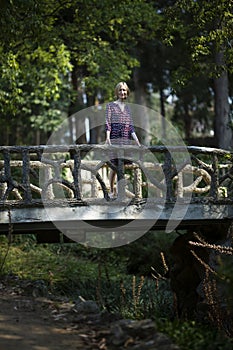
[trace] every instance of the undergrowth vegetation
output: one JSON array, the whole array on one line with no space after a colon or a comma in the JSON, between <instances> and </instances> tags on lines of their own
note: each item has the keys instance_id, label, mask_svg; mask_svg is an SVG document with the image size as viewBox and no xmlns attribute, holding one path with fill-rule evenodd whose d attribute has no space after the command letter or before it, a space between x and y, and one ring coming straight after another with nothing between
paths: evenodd
<instances>
[{"instance_id":1,"label":"undergrowth vegetation","mask_svg":"<svg viewBox=\"0 0 233 350\"><path fill-rule=\"evenodd\" d=\"M58 295L67 297L74 300L80 296L87 300L95 300L101 308L113 313L117 313L126 318L137 319L150 318L155 320L159 330L169 335L182 350L198 350L202 349L221 350L232 350L232 339L219 329L208 324L186 319L181 320L177 317L173 293L170 288L168 274L168 267L170 263L169 248L176 235L175 233L167 234L161 233L149 234L127 246L111 249L97 249L83 246L75 243L69 244L37 244L36 240L34 235L28 236L21 235L15 236L13 242L6 237L0 236L0 275L1 279L15 285L22 281L44 281L47 295ZM232 275L232 267L228 264L226 268L226 281L231 287Z\"/></svg>"}]
</instances>

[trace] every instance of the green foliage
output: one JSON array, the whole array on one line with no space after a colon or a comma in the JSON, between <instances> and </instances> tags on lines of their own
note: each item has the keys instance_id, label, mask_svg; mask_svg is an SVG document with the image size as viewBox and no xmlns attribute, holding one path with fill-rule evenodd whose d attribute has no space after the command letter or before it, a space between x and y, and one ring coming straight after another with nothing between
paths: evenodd
<instances>
[{"instance_id":1,"label":"green foliage","mask_svg":"<svg viewBox=\"0 0 233 350\"><path fill-rule=\"evenodd\" d=\"M223 285L227 295L226 296L226 301L227 299L229 309L232 310L233 306L233 266L232 262L233 260L232 255L229 255L225 256L221 256L218 260L219 265L218 269L218 273L222 276L221 283Z\"/></svg>"},{"instance_id":2,"label":"green foliage","mask_svg":"<svg viewBox=\"0 0 233 350\"><path fill-rule=\"evenodd\" d=\"M122 280L120 284L111 296L112 300L111 311L120 313L125 318L137 319L150 318L157 320L159 318L168 317L168 318L172 317L173 311L173 296L170 290L168 282L162 280L158 283L153 279L142 276L136 276L125 276Z\"/></svg>"},{"instance_id":3,"label":"green foliage","mask_svg":"<svg viewBox=\"0 0 233 350\"><path fill-rule=\"evenodd\" d=\"M5 126L3 143L21 143L23 138L25 143L34 143L33 134L39 131L48 136L66 115L71 104L77 110L76 102L82 99L80 85L84 83L87 95L94 96L99 90L107 98L111 97L114 84L120 80L129 80L133 69L139 63L132 49L140 38L151 35L155 28L154 20L157 15L150 4L142 0L138 0L133 3L129 0L125 1L94 1L79 1L73 0L66 2L29 0L28 1L13 0L9 2L1 2L0 25L5 30L0 33L0 106L2 122ZM22 137L27 129L28 139Z\"/></svg>"},{"instance_id":4,"label":"green foliage","mask_svg":"<svg viewBox=\"0 0 233 350\"><path fill-rule=\"evenodd\" d=\"M42 245L37 245L35 241L31 238L17 238L22 241L11 245L2 273L7 274L15 274L21 278L34 280L41 279L45 280L48 284L53 283L57 283L62 280L64 276L70 276L71 280L76 275L77 277L77 268L81 270L81 275L86 273L83 268L78 266L76 257L70 257L69 264L65 264L66 260L69 256L59 254L59 248L56 252ZM7 244L1 243L1 253L3 256L7 248ZM88 269L87 263L83 265Z\"/></svg>"},{"instance_id":5,"label":"green foliage","mask_svg":"<svg viewBox=\"0 0 233 350\"><path fill-rule=\"evenodd\" d=\"M179 346L181 350L228 350L232 349L232 340L219 333L215 330L197 323L193 321L170 321L161 319L158 323L158 327L160 331L165 333Z\"/></svg>"},{"instance_id":6,"label":"green foliage","mask_svg":"<svg viewBox=\"0 0 233 350\"><path fill-rule=\"evenodd\" d=\"M0 24L4 29L0 34L0 102L1 120L4 127L2 144L15 143L32 143L39 142L38 136L40 132L45 139L67 115L85 107L82 98L83 88L88 97L87 104L93 104L97 95L101 95L101 100L113 98L113 86L120 80L130 81L133 77L132 72L140 66L141 75L138 82L143 89L148 82L152 83L155 90L163 93L165 100L168 89L178 96L174 118L175 122L186 128L185 135L191 130L187 121L181 121L190 112L189 119L200 120L206 127L207 133L212 128L211 115L213 95L208 77L218 76L223 69L232 70L232 51L229 39L232 31L232 5L225 1L216 0L212 2L198 1L181 1L150 2L144 0L130 1L81 1L71 0L67 2L28 0L1 1ZM213 58L215 52L221 49L225 56L224 65L216 64ZM25 140L26 130L28 136Z\"/></svg>"},{"instance_id":7,"label":"green foliage","mask_svg":"<svg viewBox=\"0 0 233 350\"><path fill-rule=\"evenodd\" d=\"M6 239L1 238L1 249L0 260L2 267L1 272L1 276L14 275L23 280L43 280L48 287L50 292L63 295L69 296L75 299L80 295L86 299L96 300L102 308L107 309L111 312L121 313L125 317L137 318L162 316L163 317L172 313L172 296L168 284L164 281L158 283L153 279L142 276L134 276L126 274L125 269L125 259L123 253L119 254L111 250L96 250L73 244L71 245L37 245L35 241L35 237L17 236L16 242L9 246Z\"/></svg>"},{"instance_id":8,"label":"green foliage","mask_svg":"<svg viewBox=\"0 0 233 350\"><path fill-rule=\"evenodd\" d=\"M138 0L133 3L129 0L125 1L110 1L105 0L100 2L96 1L93 7L93 1L85 1L77 7L76 2L71 2L71 6L68 11L64 12L60 11L58 17L60 21L57 25L62 33L65 42L67 46L72 52L72 58L76 65L79 73L79 78L84 79L86 86L86 93L92 94L99 90L104 94L106 98L112 97L114 84L121 80L129 80L132 72L132 68L139 65L134 49L139 39L149 37L154 31L157 15L154 10L152 5L142 0Z\"/></svg>"},{"instance_id":9,"label":"green foliage","mask_svg":"<svg viewBox=\"0 0 233 350\"><path fill-rule=\"evenodd\" d=\"M163 231L149 232L145 235L129 245L121 249L127 257L127 269L128 273L151 276L153 267L159 275L162 276L166 275L166 266L164 266L164 262L161 253L165 253L167 261L166 263L169 264L170 259L169 252L169 248L172 242L177 235L173 232L169 234L166 234Z\"/></svg>"},{"instance_id":10,"label":"green foliage","mask_svg":"<svg viewBox=\"0 0 233 350\"><path fill-rule=\"evenodd\" d=\"M15 112L14 105L23 103L22 90L19 86L17 79L19 74L19 65L17 61L17 57L12 52L4 53L0 48L0 72L1 76L0 95L0 103L1 113L10 113Z\"/></svg>"},{"instance_id":11,"label":"green foliage","mask_svg":"<svg viewBox=\"0 0 233 350\"><path fill-rule=\"evenodd\" d=\"M166 12L167 18L167 23L166 32L164 36L165 43L173 45L179 40L184 40L186 49L190 54L191 61L193 69L191 73L199 71L202 72L204 71L212 76L218 74L222 69L226 69L225 62L228 70L232 71L232 50L229 41L229 37L231 37L233 26L232 3L226 0L221 1L215 0L211 2L186 0L179 0L174 5L167 8ZM216 66L213 61L213 54L224 50L225 61L222 67ZM171 18L173 20L169 22Z\"/></svg>"}]
</instances>

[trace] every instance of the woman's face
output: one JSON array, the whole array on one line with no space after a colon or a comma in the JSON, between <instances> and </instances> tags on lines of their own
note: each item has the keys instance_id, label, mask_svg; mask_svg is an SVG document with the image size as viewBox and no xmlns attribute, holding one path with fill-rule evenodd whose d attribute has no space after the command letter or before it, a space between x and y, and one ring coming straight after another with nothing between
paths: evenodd
<instances>
[{"instance_id":1,"label":"woman's face","mask_svg":"<svg viewBox=\"0 0 233 350\"><path fill-rule=\"evenodd\" d=\"M127 89L124 85L121 85L118 90L118 97L120 100L124 100L126 99L128 94Z\"/></svg>"}]
</instances>

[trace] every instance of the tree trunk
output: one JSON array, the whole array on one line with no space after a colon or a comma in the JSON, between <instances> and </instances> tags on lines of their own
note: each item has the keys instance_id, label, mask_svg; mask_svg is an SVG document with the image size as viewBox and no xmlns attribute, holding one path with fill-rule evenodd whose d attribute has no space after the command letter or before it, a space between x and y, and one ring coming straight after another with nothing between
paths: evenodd
<instances>
[{"instance_id":1,"label":"tree trunk","mask_svg":"<svg viewBox=\"0 0 233 350\"><path fill-rule=\"evenodd\" d=\"M192 120L191 116L189 112L189 107L187 102L185 100L184 103L184 109L185 113L184 117L185 131L185 137L187 141L190 138L191 134L191 124Z\"/></svg>"},{"instance_id":2,"label":"tree trunk","mask_svg":"<svg viewBox=\"0 0 233 350\"><path fill-rule=\"evenodd\" d=\"M82 75L78 70L75 63L73 63L74 67L71 74L72 85L76 95L76 100L72 102L71 103L69 107L69 115L70 119L69 123L70 133L70 140L72 143L74 142L78 144L85 144L86 142L85 127L85 121L83 117L83 114L77 115L77 113L81 110L85 108L85 106L83 102L83 89L81 83L82 79L80 78Z\"/></svg>"},{"instance_id":3,"label":"tree trunk","mask_svg":"<svg viewBox=\"0 0 233 350\"><path fill-rule=\"evenodd\" d=\"M216 136L217 147L228 150L232 148L232 130L229 124L229 117L230 109L228 97L229 97L228 90L228 76L227 71L223 71L220 77L214 79L215 104L215 138ZM217 66L224 66L224 58L222 52L218 52L216 55L216 62Z\"/></svg>"},{"instance_id":4,"label":"tree trunk","mask_svg":"<svg viewBox=\"0 0 233 350\"><path fill-rule=\"evenodd\" d=\"M164 91L162 87L160 89L160 111L161 115L162 131L162 139L166 140L166 119L165 110L164 95Z\"/></svg>"},{"instance_id":5,"label":"tree trunk","mask_svg":"<svg viewBox=\"0 0 233 350\"><path fill-rule=\"evenodd\" d=\"M142 82L141 83L140 75L140 71L137 67L134 71L133 78L135 89L134 97L135 101L135 103L141 106L144 106L144 109L143 114L140 119L136 121L137 126L141 129L137 131L138 135L141 142L146 145L149 145L151 136L150 135L151 132L150 127L150 123L149 116L147 112L146 105L147 105L145 89Z\"/></svg>"}]
</instances>

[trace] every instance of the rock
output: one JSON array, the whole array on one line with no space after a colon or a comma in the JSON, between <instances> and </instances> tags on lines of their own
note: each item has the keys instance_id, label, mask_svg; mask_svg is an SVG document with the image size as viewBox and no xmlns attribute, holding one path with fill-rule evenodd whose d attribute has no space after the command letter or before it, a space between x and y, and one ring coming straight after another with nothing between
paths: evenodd
<instances>
[{"instance_id":1,"label":"rock","mask_svg":"<svg viewBox=\"0 0 233 350\"><path fill-rule=\"evenodd\" d=\"M141 338L145 338L156 332L156 326L154 322L150 319L145 319L145 320L126 322L127 323L123 326L123 330L124 328L130 336L135 337Z\"/></svg>"},{"instance_id":2,"label":"rock","mask_svg":"<svg viewBox=\"0 0 233 350\"><path fill-rule=\"evenodd\" d=\"M99 314L100 312L100 310L98 306L95 301L89 300L78 300L75 306L75 310L79 313L86 314Z\"/></svg>"},{"instance_id":3,"label":"rock","mask_svg":"<svg viewBox=\"0 0 233 350\"><path fill-rule=\"evenodd\" d=\"M110 344L116 347L116 349L123 349L127 348L137 350L158 350L156 349L165 350L177 350L180 348L171 342L170 338L163 334L157 331L156 325L154 321L150 319L146 319L138 321L128 320L121 320L112 324L111 329L111 335L107 342L110 346Z\"/></svg>"}]
</instances>

